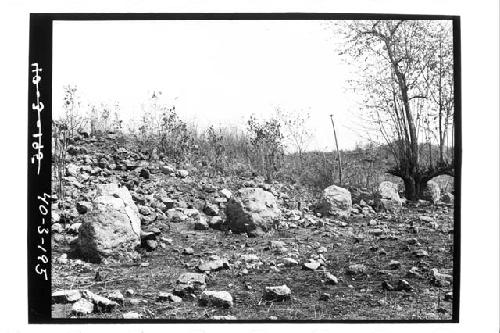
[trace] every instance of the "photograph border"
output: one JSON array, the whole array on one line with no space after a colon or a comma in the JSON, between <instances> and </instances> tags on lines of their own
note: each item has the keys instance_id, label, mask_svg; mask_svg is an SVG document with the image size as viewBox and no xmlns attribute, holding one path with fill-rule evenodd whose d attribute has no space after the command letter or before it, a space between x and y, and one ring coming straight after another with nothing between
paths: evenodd
<instances>
[{"instance_id":1,"label":"photograph border","mask_svg":"<svg viewBox=\"0 0 500 333\"><path fill-rule=\"evenodd\" d=\"M248 323L459 323L461 230L461 214L460 210L461 190L461 169L462 159L461 68L460 17L443 15L371 14L345 13L31 13L29 33L28 120L28 199L27 251L28 289L28 323L70 323L74 324L89 323L211 323L215 324ZM52 100L52 73L53 21L95 21L172 20L371 20L369 19L392 20L398 19L417 20L449 20L453 21L454 97L454 143L455 187L453 249L453 306L452 319L448 320L264 320L237 320L231 321L197 320L140 319L135 320L78 318L72 319L51 318L51 212L50 198L51 194Z\"/></svg>"}]
</instances>

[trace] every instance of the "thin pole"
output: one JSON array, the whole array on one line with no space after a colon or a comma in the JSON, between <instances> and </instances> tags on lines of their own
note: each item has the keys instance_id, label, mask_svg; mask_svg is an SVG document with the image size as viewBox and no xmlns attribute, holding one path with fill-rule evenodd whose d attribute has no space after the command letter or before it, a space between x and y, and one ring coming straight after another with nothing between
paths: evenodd
<instances>
[{"instance_id":1,"label":"thin pole","mask_svg":"<svg viewBox=\"0 0 500 333\"><path fill-rule=\"evenodd\" d=\"M331 114L330 117L333 129L335 142L336 146L337 153L338 157L339 175L339 185L342 185L342 166L341 155L338 146L338 142L336 134L334 122L333 118L333 114Z\"/></svg>"}]
</instances>

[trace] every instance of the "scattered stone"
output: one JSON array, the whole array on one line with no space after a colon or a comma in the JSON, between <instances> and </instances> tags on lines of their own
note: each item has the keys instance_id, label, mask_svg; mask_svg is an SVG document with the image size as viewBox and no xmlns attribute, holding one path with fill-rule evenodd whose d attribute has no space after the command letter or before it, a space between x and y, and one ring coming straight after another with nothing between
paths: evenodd
<instances>
[{"instance_id":1,"label":"scattered stone","mask_svg":"<svg viewBox=\"0 0 500 333\"><path fill-rule=\"evenodd\" d=\"M158 244L156 240L149 239L147 240L146 240L144 244L146 249L146 250L151 251L155 250Z\"/></svg>"},{"instance_id":2,"label":"scattered stone","mask_svg":"<svg viewBox=\"0 0 500 333\"><path fill-rule=\"evenodd\" d=\"M146 169L141 169L139 176L145 179L149 179L150 178L150 174L148 170Z\"/></svg>"},{"instance_id":3,"label":"scattered stone","mask_svg":"<svg viewBox=\"0 0 500 333\"><path fill-rule=\"evenodd\" d=\"M427 257L429 256L428 252L422 249L418 249L420 250L414 251L414 255L418 258Z\"/></svg>"},{"instance_id":4,"label":"scattered stone","mask_svg":"<svg viewBox=\"0 0 500 333\"><path fill-rule=\"evenodd\" d=\"M209 225L205 216L201 215L199 217L195 219L194 224L194 229L197 230L207 230L209 229Z\"/></svg>"},{"instance_id":5,"label":"scattered stone","mask_svg":"<svg viewBox=\"0 0 500 333\"><path fill-rule=\"evenodd\" d=\"M329 215L334 216L340 216L347 217L350 215L352 208L352 200L350 192L347 189L339 187L335 185L331 185L324 190L323 191L321 199L316 208L315 212L325 216Z\"/></svg>"},{"instance_id":6,"label":"scattered stone","mask_svg":"<svg viewBox=\"0 0 500 333\"><path fill-rule=\"evenodd\" d=\"M215 205L208 203L204 206L203 211L203 212L209 216L216 216L220 215L219 210L219 208Z\"/></svg>"},{"instance_id":7,"label":"scattered stone","mask_svg":"<svg viewBox=\"0 0 500 333\"><path fill-rule=\"evenodd\" d=\"M202 272L218 271L219 270L225 269L229 269L229 265L227 261L228 260L219 259L217 260L213 260L206 262L203 263L197 266L197 269Z\"/></svg>"},{"instance_id":8,"label":"scattered stone","mask_svg":"<svg viewBox=\"0 0 500 333\"><path fill-rule=\"evenodd\" d=\"M265 290L264 297L266 300L277 301L284 301L290 299L291 295L291 290L285 285L281 285L283 286L276 286L266 287Z\"/></svg>"},{"instance_id":9,"label":"scattered stone","mask_svg":"<svg viewBox=\"0 0 500 333\"><path fill-rule=\"evenodd\" d=\"M183 254L186 255L193 255L194 253L194 249L190 247L186 248L183 249Z\"/></svg>"},{"instance_id":10,"label":"scattered stone","mask_svg":"<svg viewBox=\"0 0 500 333\"><path fill-rule=\"evenodd\" d=\"M453 279L452 275L438 272L438 269L434 268L432 270L431 268L432 279L431 279L433 284L439 287L445 287L450 286Z\"/></svg>"},{"instance_id":11,"label":"scattered stone","mask_svg":"<svg viewBox=\"0 0 500 333\"><path fill-rule=\"evenodd\" d=\"M94 310L94 304L90 301L84 298L82 298L73 304L72 308L71 313L78 316L92 313Z\"/></svg>"},{"instance_id":12,"label":"scattered stone","mask_svg":"<svg viewBox=\"0 0 500 333\"><path fill-rule=\"evenodd\" d=\"M331 295L327 293L323 293L322 295L321 293L319 300L322 301L328 301L330 299Z\"/></svg>"},{"instance_id":13,"label":"scattered stone","mask_svg":"<svg viewBox=\"0 0 500 333\"><path fill-rule=\"evenodd\" d=\"M179 303L182 302L182 298L179 297L171 293L167 292L159 292L159 294L157 298L158 301L166 301L175 303Z\"/></svg>"},{"instance_id":14,"label":"scattered stone","mask_svg":"<svg viewBox=\"0 0 500 333\"><path fill-rule=\"evenodd\" d=\"M64 231L64 227L59 223L53 223L51 226L52 232L57 233L62 233Z\"/></svg>"},{"instance_id":15,"label":"scattered stone","mask_svg":"<svg viewBox=\"0 0 500 333\"><path fill-rule=\"evenodd\" d=\"M80 171L80 167L79 167L72 163L71 163L66 166L66 176L75 177L77 177Z\"/></svg>"},{"instance_id":16,"label":"scattered stone","mask_svg":"<svg viewBox=\"0 0 500 333\"><path fill-rule=\"evenodd\" d=\"M71 224L67 231L68 233L73 234L75 235L79 233L79 230L82 224L83 223L77 222Z\"/></svg>"},{"instance_id":17,"label":"scattered stone","mask_svg":"<svg viewBox=\"0 0 500 333\"><path fill-rule=\"evenodd\" d=\"M419 220L423 222L427 222L429 223L434 222L434 219L433 218L429 216L421 215L420 217L419 215Z\"/></svg>"},{"instance_id":18,"label":"scattered stone","mask_svg":"<svg viewBox=\"0 0 500 333\"><path fill-rule=\"evenodd\" d=\"M210 305L218 307L228 308L233 306L233 299L229 292L225 291L203 291L201 295L199 300L200 304L205 305Z\"/></svg>"},{"instance_id":19,"label":"scattered stone","mask_svg":"<svg viewBox=\"0 0 500 333\"><path fill-rule=\"evenodd\" d=\"M432 180L431 180L427 182L426 187L423 192L423 195L424 199L428 200L435 204L440 200L441 196L441 191L438 183Z\"/></svg>"},{"instance_id":20,"label":"scattered stone","mask_svg":"<svg viewBox=\"0 0 500 333\"><path fill-rule=\"evenodd\" d=\"M78 290L61 290L52 293L52 303L72 303L77 301L82 298L80 291Z\"/></svg>"},{"instance_id":21,"label":"scattered stone","mask_svg":"<svg viewBox=\"0 0 500 333\"><path fill-rule=\"evenodd\" d=\"M338 278L332 274L328 272L325 275L326 280L325 283L328 284L335 285L339 283Z\"/></svg>"},{"instance_id":22,"label":"scattered stone","mask_svg":"<svg viewBox=\"0 0 500 333\"><path fill-rule=\"evenodd\" d=\"M311 270L313 271L318 269L321 265L320 263L316 262L308 262L303 264L302 267L305 270Z\"/></svg>"},{"instance_id":23,"label":"scattered stone","mask_svg":"<svg viewBox=\"0 0 500 333\"><path fill-rule=\"evenodd\" d=\"M379 186L376 193L375 198L375 206L378 211L385 211L394 213L399 211L402 206L402 201L398 193L398 185L388 181L383 181Z\"/></svg>"},{"instance_id":24,"label":"scattered stone","mask_svg":"<svg viewBox=\"0 0 500 333\"><path fill-rule=\"evenodd\" d=\"M401 267L401 263L399 261L391 260L389 264L389 268L392 270L396 270L400 268Z\"/></svg>"},{"instance_id":25,"label":"scattered stone","mask_svg":"<svg viewBox=\"0 0 500 333\"><path fill-rule=\"evenodd\" d=\"M369 233L375 236L379 236L383 234L383 230L381 229L377 229L379 228L375 229L369 230Z\"/></svg>"},{"instance_id":26,"label":"scattered stone","mask_svg":"<svg viewBox=\"0 0 500 333\"><path fill-rule=\"evenodd\" d=\"M87 213L87 212L91 211L92 207L92 204L89 202L85 201L81 201L77 203L77 209L78 213L83 214Z\"/></svg>"},{"instance_id":27,"label":"scattered stone","mask_svg":"<svg viewBox=\"0 0 500 333\"><path fill-rule=\"evenodd\" d=\"M178 279L176 288L173 293L179 296L184 296L188 293L192 293L199 290L204 290L206 286L206 278L205 274L199 273L183 273Z\"/></svg>"},{"instance_id":28,"label":"scattered stone","mask_svg":"<svg viewBox=\"0 0 500 333\"><path fill-rule=\"evenodd\" d=\"M160 167L160 171L165 174L168 175L175 173L175 168L173 166L167 165L161 165Z\"/></svg>"},{"instance_id":29,"label":"scattered stone","mask_svg":"<svg viewBox=\"0 0 500 333\"><path fill-rule=\"evenodd\" d=\"M127 312L122 315L123 319L140 319L141 317L141 315L139 313L135 312Z\"/></svg>"},{"instance_id":30,"label":"scattered stone","mask_svg":"<svg viewBox=\"0 0 500 333\"><path fill-rule=\"evenodd\" d=\"M126 290L125 293L127 296L131 296L135 294L135 291L134 290L129 288L129 289Z\"/></svg>"},{"instance_id":31,"label":"scattered stone","mask_svg":"<svg viewBox=\"0 0 500 333\"><path fill-rule=\"evenodd\" d=\"M296 266L300 263L298 261L292 258L284 258L283 261L284 261L284 265L288 267L295 266Z\"/></svg>"},{"instance_id":32,"label":"scattered stone","mask_svg":"<svg viewBox=\"0 0 500 333\"><path fill-rule=\"evenodd\" d=\"M113 301L117 302L119 304L123 304L124 298L123 294L118 290L116 290L114 291L108 295L108 298Z\"/></svg>"},{"instance_id":33,"label":"scattered stone","mask_svg":"<svg viewBox=\"0 0 500 333\"><path fill-rule=\"evenodd\" d=\"M451 302L453 299L453 293L451 292L447 292L449 293L446 293L444 297L444 301Z\"/></svg>"},{"instance_id":34,"label":"scattered stone","mask_svg":"<svg viewBox=\"0 0 500 333\"><path fill-rule=\"evenodd\" d=\"M398 290L407 291L412 291L413 289L409 282L403 279L400 279L398 282Z\"/></svg>"},{"instance_id":35,"label":"scattered stone","mask_svg":"<svg viewBox=\"0 0 500 333\"><path fill-rule=\"evenodd\" d=\"M83 222L79 229L78 239L76 243L79 253L85 258L93 262L101 262L103 258L129 251L133 251L136 246L140 245L140 238L141 222L138 215L138 210L127 188L119 188L116 184L112 184L97 185L98 197L95 199L96 205L95 209L83 216Z\"/></svg>"},{"instance_id":36,"label":"scattered stone","mask_svg":"<svg viewBox=\"0 0 500 333\"><path fill-rule=\"evenodd\" d=\"M257 236L266 231L271 229L273 225L273 221L280 218L281 213L275 198L271 193L259 188L243 188L238 191L237 196L230 199L226 207L227 224L230 230L236 233L241 233L245 232L252 236Z\"/></svg>"},{"instance_id":37,"label":"scattered stone","mask_svg":"<svg viewBox=\"0 0 500 333\"><path fill-rule=\"evenodd\" d=\"M82 290L82 295L93 302L98 312L110 312L118 305L116 302L112 301L109 299L95 294L88 290L84 290L83 292Z\"/></svg>"},{"instance_id":38,"label":"scattered stone","mask_svg":"<svg viewBox=\"0 0 500 333\"><path fill-rule=\"evenodd\" d=\"M408 277L417 278L421 277L421 275L418 271L418 268L416 267L412 267L407 273L407 275Z\"/></svg>"},{"instance_id":39,"label":"scattered stone","mask_svg":"<svg viewBox=\"0 0 500 333\"><path fill-rule=\"evenodd\" d=\"M221 195L225 198L229 200L232 196L231 190L230 192L228 189L222 189L220 192Z\"/></svg>"},{"instance_id":40,"label":"scattered stone","mask_svg":"<svg viewBox=\"0 0 500 333\"><path fill-rule=\"evenodd\" d=\"M221 216L213 216L208 218L208 226L213 229L218 230L220 230L223 224L223 220Z\"/></svg>"},{"instance_id":41,"label":"scattered stone","mask_svg":"<svg viewBox=\"0 0 500 333\"><path fill-rule=\"evenodd\" d=\"M216 320L236 320L238 319L234 316L230 315L225 315L227 316L212 316L211 319Z\"/></svg>"},{"instance_id":42,"label":"scattered stone","mask_svg":"<svg viewBox=\"0 0 500 333\"><path fill-rule=\"evenodd\" d=\"M189 173L187 170L177 170L177 173L176 173L178 177L183 178L184 178L188 177Z\"/></svg>"},{"instance_id":43,"label":"scattered stone","mask_svg":"<svg viewBox=\"0 0 500 333\"><path fill-rule=\"evenodd\" d=\"M388 282L389 281L384 280L382 284L382 288L385 290L392 291L396 289Z\"/></svg>"},{"instance_id":44,"label":"scattered stone","mask_svg":"<svg viewBox=\"0 0 500 333\"><path fill-rule=\"evenodd\" d=\"M363 264L352 264L354 265L350 265L346 270L346 273L352 275L362 274L366 272L367 271L367 267Z\"/></svg>"}]
</instances>

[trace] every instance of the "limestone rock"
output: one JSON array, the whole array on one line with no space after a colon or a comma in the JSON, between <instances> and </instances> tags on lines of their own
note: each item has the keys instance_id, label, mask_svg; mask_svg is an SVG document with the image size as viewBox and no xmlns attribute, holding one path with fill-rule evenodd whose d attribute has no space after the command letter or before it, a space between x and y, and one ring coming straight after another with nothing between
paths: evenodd
<instances>
[{"instance_id":1,"label":"limestone rock","mask_svg":"<svg viewBox=\"0 0 500 333\"><path fill-rule=\"evenodd\" d=\"M205 305L212 305L218 307L228 308L233 306L233 299L229 292L225 291L203 291L201 295L199 300L200 304Z\"/></svg>"},{"instance_id":2,"label":"limestone rock","mask_svg":"<svg viewBox=\"0 0 500 333\"><path fill-rule=\"evenodd\" d=\"M273 226L273 221L279 219L281 215L277 202L273 194L260 188L244 188L239 190L236 196L231 198L226 207L227 223L229 229L236 233L241 233L246 232L252 235L258 235L265 231L269 230Z\"/></svg>"},{"instance_id":3,"label":"limestone rock","mask_svg":"<svg viewBox=\"0 0 500 333\"><path fill-rule=\"evenodd\" d=\"M394 213L399 211L402 206L402 201L398 193L398 185L388 181L383 181L379 186L377 192L375 196L375 205L377 210L386 211Z\"/></svg>"},{"instance_id":4,"label":"limestone rock","mask_svg":"<svg viewBox=\"0 0 500 333\"><path fill-rule=\"evenodd\" d=\"M322 196L320 201L318 205L315 210L315 212L327 216L327 215L336 216L348 217L352 209L352 200L350 192L346 189L335 185L332 185L323 190Z\"/></svg>"},{"instance_id":5,"label":"limestone rock","mask_svg":"<svg viewBox=\"0 0 500 333\"><path fill-rule=\"evenodd\" d=\"M83 222L79 229L79 235L76 243L80 254L85 258L94 262L101 262L103 258L116 255L122 252L128 252L134 250L140 243L140 238L141 222L138 215L138 210L127 188L120 188L115 184L107 184L103 185L98 185L98 196L95 201L96 205L92 211L83 216Z\"/></svg>"}]
</instances>

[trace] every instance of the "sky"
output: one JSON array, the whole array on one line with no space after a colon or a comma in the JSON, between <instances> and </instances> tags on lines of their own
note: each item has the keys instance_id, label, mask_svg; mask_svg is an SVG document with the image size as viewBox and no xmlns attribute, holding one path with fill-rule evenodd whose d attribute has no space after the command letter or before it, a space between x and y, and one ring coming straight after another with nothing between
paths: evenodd
<instances>
[{"instance_id":1,"label":"sky","mask_svg":"<svg viewBox=\"0 0 500 333\"><path fill-rule=\"evenodd\" d=\"M354 115L358 110L358 97L348 90L347 82L353 70L339 58L335 45L339 41L325 21L84 21L55 21L53 31L53 113L55 119L63 113L63 86L68 84L77 85L81 95L83 110L90 103L96 104L120 102L120 118L126 122L140 116L141 106L154 91L162 91L162 101L168 105L175 104L176 110L183 119L196 122L201 129L211 125L244 127L251 114L264 118L269 117L276 107L293 112L308 112L310 116L308 126L313 134L308 149L330 150L334 148L333 133L329 115L333 113L340 149L352 148L365 139L354 128Z\"/></svg>"}]
</instances>

